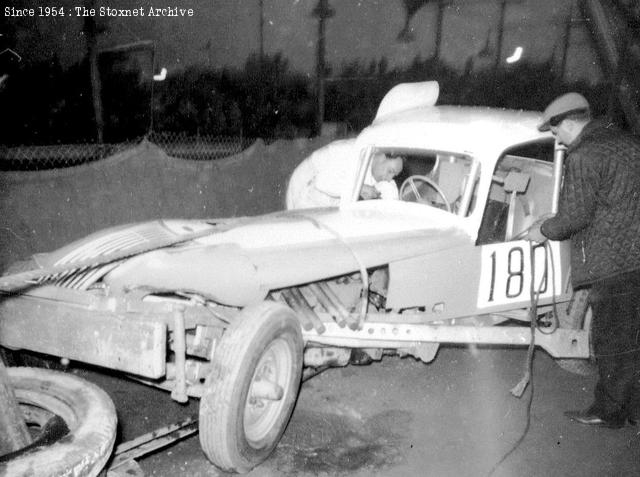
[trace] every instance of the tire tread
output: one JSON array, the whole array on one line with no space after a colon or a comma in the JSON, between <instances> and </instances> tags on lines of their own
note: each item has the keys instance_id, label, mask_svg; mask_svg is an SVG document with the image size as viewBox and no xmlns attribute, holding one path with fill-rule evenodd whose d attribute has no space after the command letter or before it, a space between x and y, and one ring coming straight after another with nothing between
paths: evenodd
<instances>
[{"instance_id":1,"label":"tire tread","mask_svg":"<svg viewBox=\"0 0 640 477\"><path fill-rule=\"evenodd\" d=\"M225 471L248 472L254 466L249 462L238 462L239 457L227 446L228 430L219 424L228 420L220 417L230 412L231 403L227 402L236 384L236 379L224 379L228 376L239 376L244 360L237 358L246 352L247 347L273 324L275 314L280 322L278 326L284 330L292 328L296 330L299 336L299 343L303 342L297 318L291 309L280 303L266 301L257 305L251 306L243 310L231 326L227 329L215 354L212 372L207 379L206 390L201 399L200 408L200 443L205 453L215 465Z\"/></svg>"},{"instance_id":2,"label":"tire tread","mask_svg":"<svg viewBox=\"0 0 640 477\"><path fill-rule=\"evenodd\" d=\"M11 367L7 369L19 402L26 403L41 404L45 409L57 400L70 409L77 421L70 425L70 433L59 441L45 447L36 447L19 454L15 458L0 464L0 475L28 475L35 467L39 476L48 477L68 476L81 477L98 475L110 457L116 437L117 425L116 410L109 396L96 385L72 374L36 368L18 367Z\"/></svg>"}]
</instances>

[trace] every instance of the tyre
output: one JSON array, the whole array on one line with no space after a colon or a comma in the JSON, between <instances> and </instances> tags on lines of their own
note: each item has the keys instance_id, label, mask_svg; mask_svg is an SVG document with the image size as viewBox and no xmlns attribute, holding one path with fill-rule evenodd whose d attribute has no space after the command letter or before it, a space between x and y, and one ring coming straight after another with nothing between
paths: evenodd
<instances>
[{"instance_id":1,"label":"tyre","mask_svg":"<svg viewBox=\"0 0 640 477\"><path fill-rule=\"evenodd\" d=\"M588 301L589 290L579 290L574 292L570 301L562 306L558 311L559 324L561 328L579 329L586 328L590 328L590 318L591 312ZM563 369L574 374L586 376L595 374L597 372L592 345L590 344L591 355L589 359L558 359L557 364Z\"/></svg>"},{"instance_id":2,"label":"tyre","mask_svg":"<svg viewBox=\"0 0 640 477\"><path fill-rule=\"evenodd\" d=\"M115 407L107 394L95 385L73 375L50 370L17 367L19 368L6 368L18 402L29 428L33 432L41 430L40 435L36 434L34 442L26 448L0 458L0 476L29 476L36 475L45 477L64 476L97 476L110 456L115 441L117 422Z\"/></svg>"},{"instance_id":3,"label":"tyre","mask_svg":"<svg viewBox=\"0 0 640 477\"><path fill-rule=\"evenodd\" d=\"M256 305L245 308L226 331L215 351L212 371L205 381L205 392L201 399L199 415L200 423L199 435L202 449L211 462L222 470L244 473L249 471L267 458L277 445L292 414L300 385L303 359L303 342L298 319L291 309L279 303L266 301Z\"/></svg>"}]
</instances>

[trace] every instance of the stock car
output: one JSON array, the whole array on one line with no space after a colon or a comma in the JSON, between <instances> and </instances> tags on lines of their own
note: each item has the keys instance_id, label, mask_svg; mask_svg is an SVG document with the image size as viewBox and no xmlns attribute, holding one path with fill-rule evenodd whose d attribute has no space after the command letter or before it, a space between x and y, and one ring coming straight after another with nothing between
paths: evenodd
<instances>
[{"instance_id":1,"label":"stock car","mask_svg":"<svg viewBox=\"0 0 640 477\"><path fill-rule=\"evenodd\" d=\"M167 390L177 402L199 397L199 433L202 449L214 466L227 471L247 472L267 458L278 443L292 413L304 372L349 364L355 350L373 360L395 353L431 362L441 344L536 345L569 367L589 358L588 312L584 296L571 290L568 242L536 244L522 239L531 223L557 209L564 153L548 132L538 132L539 112L436 105L439 89L437 82L398 84L385 96L371 125L357 136L358 161L338 207L283 211L260 216L209 220L161 220L118 227L99 232L53 252L34 256L37 268L0 277L0 287L6 292L0 304L0 346L30 350L106 367ZM399 200L357 200L371 157L378 151L404 157Z\"/></svg>"}]
</instances>

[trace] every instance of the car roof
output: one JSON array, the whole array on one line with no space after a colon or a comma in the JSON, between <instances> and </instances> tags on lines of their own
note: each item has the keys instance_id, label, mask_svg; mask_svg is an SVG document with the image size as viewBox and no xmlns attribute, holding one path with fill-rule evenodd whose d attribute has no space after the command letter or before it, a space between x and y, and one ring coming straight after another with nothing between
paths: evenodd
<instances>
[{"instance_id":1,"label":"car roof","mask_svg":"<svg viewBox=\"0 0 640 477\"><path fill-rule=\"evenodd\" d=\"M378 118L358 136L357 141L360 147L372 144L380 147L401 148L415 148L444 151L482 156L491 156L495 158L506 149L521 144L552 137L549 132L539 132L537 128L542 114L538 112L484 107L452 106L424 106L398 111Z\"/></svg>"}]
</instances>

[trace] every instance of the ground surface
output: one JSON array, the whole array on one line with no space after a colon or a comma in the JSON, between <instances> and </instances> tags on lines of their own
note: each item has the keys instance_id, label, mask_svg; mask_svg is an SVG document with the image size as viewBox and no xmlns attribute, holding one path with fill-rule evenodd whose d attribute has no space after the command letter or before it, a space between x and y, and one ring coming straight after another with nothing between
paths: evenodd
<instances>
[{"instance_id":1,"label":"ground surface","mask_svg":"<svg viewBox=\"0 0 640 477\"><path fill-rule=\"evenodd\" d=\"M269 460L251 472L249 476L324 476L486 476L518 439L526 426L527 394L519 400L508 392L522 378L526 349L491 349L445 348L440 350L434 362L426 364L414 360L389 357L371 365L331 369L304 383L292 420L279 446ZM561 369L542 351L537 351L534 365L534 393L530 428L524 442L494 471L493 476L640 476L640 427L626 427L620 430L596 429L572 423L564 418L563 410L584 408L590 404L595 377L575 376ZM173 402L167 393L115 377L89 371L75 371L102 386L111 396L118 407L120 423L120 442L197 413L197 400L183 406ZM202 476L219 475L200 451L197 435L138 461L147 476Z\"/></svg>"}]
</instances>

